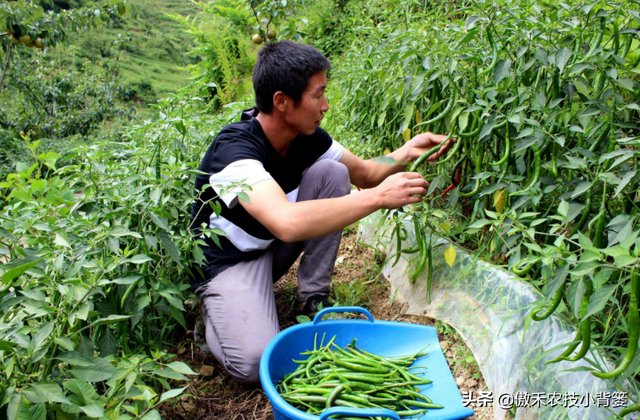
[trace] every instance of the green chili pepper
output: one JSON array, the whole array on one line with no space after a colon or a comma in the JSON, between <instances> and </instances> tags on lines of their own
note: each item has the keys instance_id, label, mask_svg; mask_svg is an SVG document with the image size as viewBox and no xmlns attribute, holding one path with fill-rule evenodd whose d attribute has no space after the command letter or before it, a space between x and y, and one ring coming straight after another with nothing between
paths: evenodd
<instances>
[{"instance_id":1,"label":"green chili pepper","mask_svg":"<svg viewBox=\"0 0 640 420\"><path fill-rule=\"evenodd\" d=\"M284 396L283 398L288 401L293 402L299 402L297 401L306 402L315 402L323 404L326 404L328 398L323 396L316 396L298 395L300 396L292 397ZM362 405L350 402L340 399L336 399L333 403L338 406L344 406L354 408L363 408Z\"/></svg>"},{"instance_id":2,"label":"green chili pepper","mask_svg":"<svg viewBox=\"0 0 640 420\"><path fill-rule=\"evenodd\" d=\"M509 126L507 123L506 127L505 144L505 151L503 156L500 160L496 162L490 163L490 165L495 166L500 165L505 163L509 157L510 151L510 139L509 130Z\"/></svg>"},{"instance_id":3,"label":"green chili pepper","mask_svg":"<svg viewBox=\"0 0 640 420\"><path fill-rule=\"evenodd\" d=\"M354 373L346 372L341 375L346 379L352 381L356 381L370 383L375 383L382 384L385 382L385 378L381 376L375 376L370 374L362 373ZM334 374L326 376L327 380L331 378L338 378L338 375Z\"/></svg>"},{"instance_id":4,"label":"green chili pepper","mask_svg":"<svg viewBox=\"0 0 640 420\"><path fill-rule=\"evenodd\" d=\"M540 178L541 168L541 160L540 151L536 143L532 143L532 147L534 155L534 176L531 182L524 190L527 190L534 186L538 182Z\"/></svg>"},{"instance_id":5,"label":"green chili pepper","mask_svg":"<svg viewBox=\"0 0 640 420\"><path fill-rule=\"evenodd\" d=\"M546 308L542 314L538 314L545 308L537 309L532 315L532 319L536 321L541 321L548 318L552 314L553 314L559 305L562 300L564 293L564 282L560 286L555 293L550 305Z\"/></svg>"},{"instance_id":6,"label":"green chili pepper","mask_svg":"<svg viewBox=\"0 0 640 420\"><path fill-rule=\"evenodd\" d=\"M605 223L605 213L606 199L607 185L605 181L603 189L602 199L600 209L600 213L601 213L596 225L594 240L594 246L598 248L603 248L603 235Z\"/></svg>"},{"instance_id":7,"label":"green chili pepper","mask_svg":"<svg viewBox=\"0 0 640 420\"><path fill-rule=\"evenodd\" d=\"M332 406L339 395L344 389L344 385L339 385L333 389L329 395L326 400L326 408L330 408Z\"/></svg>"},{"instance_id":8,"label":"green chili pepper","mask_svg":"<svg viewBox=\"0 0 640 420\"><path fill-rule=\"evenodd\" d=\"M374 391L378 389L374 386L367 383L361 382L351 381L349 381L342 384L346 387L363 391ZM317 386L321 388L324 386L335 386L339 384L324 383Z\"/></svg>"},{"instance_id":9,"label":"green chili pepper","mask_svg":"<svg viewBox=\"0 0 640 420\"><path fill-rule=\"evenodd\" d=\"M427 267L428 271L427 275L426 294L426 298L429 303L431 302L431 292L433 272L432 257L432 233L429 236L429 241L427 247Z\"/></svg>"},{"instance_id":10,"label":"green chili pepper","mask_svg":"<svg viewBox=\"0 0 640 420\"><path fill-rule=\"evenodd\" d=\"M476 161L475 176L479 175L482 171L482 161L485 149L485 145L483 144L478 147ZM469 197L478 193L480 189L481 182L478 176L476 180L474 188L469 192L466 193L462 192L458 188L458 195L464 197Z\"/></svg>"},{"instance_id":11,"label":"green chili pepper","mask_svg":"<svg viewBox=\"0 0 640 420\"><path fill-rule=\"evenodd\" d=\"M439 409L443 406L435 404L427 397L416 392L416 385L432 383L430 381L410 373L406 367L425 354L422 350L412 356L396 357L382 357L369 353L355 345L355 339L343 349L335 344L335 335L327 346L314 346L314 350L303 353L309 356L304 365L299 366L295 372L311 371L312 377L290 379L295 374L287 374L278 386L279 393L287 402L312 414L318 414L331 406L342 406L366 408L387 408L400 413L421 412L431 409ZM391 371L386 375L359 372L361 369L372 367ZM328 372L318 372L317 367L325 367ZM287 386L288 380L292 382Z\"/></svg>"},{"instance_id":12,"label":"green chili pepper","mask_svg":"<svg viewBox=\"0 0 640 420\"><path fill-rule=\"evenodd\" d=\"M485 124L480 123L478 127L472 131L467 133L459 133L458 136L464 138L472 138L478 135L484 125Z\"/></svg>"},{"instance_id":13,"label":"green chili pepper","mask_svg":"<svg viewBox=\"0 0 640 420\"><path fill-rule=\"evenodd\" d=\"M440 114L433 118L415 125L414 129L424 125L429 125L439 121L443 119L452 109L456 99L456 90L451 88L451 95L448 103L444 110Z\"/></svg>"},{"instance_id":14,"label":"green chili pepper","mask_svg":"<svg viewBox=\"0 0 640 420\"><path fill-rule=\"evenodd\" d=\"M587 353L590 347L591 333L590 317L588 317L581 322L580 329L582 340L582 344L580 349L573 357L566 357L566 360L571 361L576 361L582 359ZM581 301L580 316L585 317L590 297L593 291L593 284L590 278L586 276L582 278L586 283L586 289Z\"/></svg>"},{"instance_id":15,"label":"green chili pepper","mask_svg":"<svg viewBox=\"0 0 640 420\"><path fill-rule=\"evenodd\" d=\"M618 53L620 49L620 37L619 28L617 23L614 18L613 25L613 51L615 55L618 55Z\"/></svg>"},{"instance_id":16,"label":"green chili pepper","mask_svg":"<svg viewBox=\"0 0 640 420\"><path fill-rule=\"evenodd\" d=\"M308 378L312 377L311 376L311 368L319 361L320 361L322 356L317 356L313 358L307 363L305 370L306 376Z\"/></svg>"},{"instance_id":17,"label":"green chili pepper","mask_svg":"<svg viewBox=\"0 0 640 420\"><path fill-rule=\"evenodd\" d=\"M604 16L600 18L600 31L596 34L595 38L595 42L591 45L591 51L592 51L601 46L602 41L606 28L606 19Z\"/></svg>"},{"instance_id":18,"label":"green chili pepper","mask_svg":"<svg viewBox=\"0 0 640 420\"><path fill-rule=\"evenodd\" d=\"M629 52L633 39L627 32L623 36L623 45L622 49L621 58L625 59Z\"/></svg>"},{"instance_id":19,"label":"green chili pepper","mask_svg":"<svg viewBox=\"0 0 640 420\"><path fill-rule=\"evenodd\" d=\"M427 250L425 244L424 233L424 229L420 223L418 216L414 215L414 226L416 238L420 252L418 265L416 267L412 272L409 277L410 283L414 283L417 277L423 269L426 262L427 254Z\"/></svg>"},{"instance_id":20,"label":"green chili pepper","mask_svg":"<svg viewBox=\"0 0 640 420\"><path fill-rule=\"evenodd\" d=\"M418 158L409 169L410 172L415 172L416 168L425 160L432 155L436 153L441 149L444 144L444 142L430 149ZM446 139L450 138L450 136Z\"/></svg>"},{"instance_id":21,"label":"green chili pepper","mask_svg":"<svg viewBox=\"0 0 640 420\"><path fill-rule=\"evenodd\" d=\"M522 260L521 260L512 267L511 270L513 273L519 276L523 276L527 274L533 267L535 264L535 262L531 262L526 265L522 268L518 268Z\"/></svg>"},{"instance_id":22,"label":"green chili pepper","mask_svg":"<svg viewBox=\"0 0 640 420\"><path fill-rule=\"evenodd\" d=\"M627 316L627 323L629 339L627 350L619 365L614 370L605 373L597 372L592 372L593 375L602 379L611 379L623 373L629 366L634 359L637 349L640 336L640 317L638 305L638 266L634 266L631 275L631 282L630 299Z\"/></svg>"},{"instance_id":23,"label":"green chili pepper","mask_svg":"<svg viewBox=\"0 0 640 420\"><path fill-rule=\"evenodd\" d=\"M389 372L389 369L381 367L379 368L375 368L354 363L348 362L338 359L336 359L335 362L338 365L358 372L378 374L385 374Z\"/></svg>"},{"instance_id":24,"label":"green chili pepper","mask_svg":"<svg viewBox=\"0 0 640 420\"><path fill-rule=\"evenodd\" d=\"M582 216L572 229L568 236L570 238L582 228L586 222L588 218L590 212L592 195L592 188L590 188L587 193L587 195L585 203L585 207L583 211Z\"/></svg>"},{"instance_id":25,"label":"green chili pepper","mask_svg":"<svg viewBox=\"0 0 640 420\"><path fill-rule=\"evenodd\" d=\"M402 417L412 417L426 412L429 410L424 409L422 410L406 410L396 411L397 414Z\"/></svg>"},{"instance_id":26,"label":"green chili pepper","mask_svg":"<svg viewBox=\"0 0 640 420\"><path fill-rule=\"evenodd\" d=\"M627 415L633 413L640 412L640 403L636 403L627 407L620 411L617 415L618 417L622 418Z\"/></svg>"},{"instance_id":27,"label":"green chili pepper","mask_svg":"<svg viewBox=\"0 0 640 420\"><path fill-rule=\"evenodd\" d=\"M560 72L558 68L556 66L552 79L552 90L553 94L552 98L555 100L560 98L560 89L559 78Z\"/></svg>"},{"instance_id":28,"label":"green chili pepper","mask_svg":"<svg viewBox=\"0 0 640 420\"><path fill-rule=\"evenodd\" d=\"M404 394L412 397L416 399L421 399L425 401L427 403L432 403L432 400L426 396L417 392L407 389L402 388L398 388L398 391Z\"/></svg>"},{"instance_id":29,"label":"green chili pepper","mask_svg":"<svg viewBox=\"0 0 640 420\"><path fill-rule=\"evenodd\" d=\"M454 146L447 155L444 159L437 160L437 164L440 165L445 163L449 161L452 157L456 155L459 149L460 149L463 142L461 141L457 141ZM449 137L450 138L451 134Z\"/></svg>"},{"instance_id":30,"label":"green chili pepper","mask_svg":"<svg viewBox=\"0 0 640 420\"><path fill-rule=\"evenodd\" d=\"M404 229L401 223L397 223L395 227L394 231L396 234L396 256L395 260L392 265L392 267L396 267L395 266L398 262L401 256L402 252L402 244L403 236L401 231Z\"/></svg>"},{"instance_id":31,"label":"green chili pepper","mask_svg":"<svg viewBox=\"0 0 640 420\"><path fill-rule=\"evenodd\" d=\"M545 365L559 362L563 360L567 357L570 356L577 347L582 341L582 333L581 329L579 329L574 340L573 344L569 345L565 351L557 357L554 359L545 362Z\"/></svg>"},{"instance_id":32,"label":"green chili pepper","mask_svg":"<svg viewBox=\"0 0 640 420\"><path fill-rule=\"evenodd\" d=\"M491 47L492 51L492 58L489 67L486 68L478 73L476 74L479 76L488 73L494 69L497 63L497 47L493 38L493 36L488 26L487 25L486 31L487 37Z\"/></svg>"},{"instance_id":33,"label":"green chili pepper","mask_svg":"<svg viewBox=\"0 0 640 420\"><path fill-rule=\"evenodd\" d=\"M429 408L430 409L440 409L444 408L444 406L435 404L428 403L414 400L406 403L409 407Z\"/></svg>"}]
</instances>

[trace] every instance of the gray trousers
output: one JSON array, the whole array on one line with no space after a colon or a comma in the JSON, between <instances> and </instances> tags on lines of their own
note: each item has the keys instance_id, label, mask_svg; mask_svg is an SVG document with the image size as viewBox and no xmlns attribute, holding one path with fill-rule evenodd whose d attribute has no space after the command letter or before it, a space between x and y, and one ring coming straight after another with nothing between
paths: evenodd
<instances>
[{"instance_id":1,"label":"gray trousers","mask_svg":"<svg viewBox=\"0 0 640 420\"><path fill-rule=\"evenodd\" d=\"M331 276L335 263L342 232L341 230L324 237L290 244L275 240L267 251L258 259L239 263L227 269L196 290L202 301L202 314L206 329L206 341L214 356L240 384L259 385L259 362L264 349L272 338L280 331L275 304L273 285L291 267L302 251L304 251L298 270L298 283L297 300L304 303L310 295L317 294L327 295L330 291ZM330 160L321 160L310 167L302 177L297 201L339 197L349 193L351 186L347 168L341 163Z\"/></svg>"}]
</instances>

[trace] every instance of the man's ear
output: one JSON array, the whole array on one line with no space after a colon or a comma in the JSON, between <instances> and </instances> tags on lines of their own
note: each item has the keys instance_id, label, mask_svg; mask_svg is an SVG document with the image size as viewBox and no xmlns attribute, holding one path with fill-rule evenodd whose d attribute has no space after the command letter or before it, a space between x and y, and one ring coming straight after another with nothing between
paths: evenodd
<instances>
[{"instance_id":1,"label":"man's ear","mask_svg":"<svg viewBox=\"0 0 640 420\"><path fill-rule=\"evenodd\" d=\"M290 101L290 98L285 94L281 91L277 91L274 95L273 98L273 102L274 108L278 109L281 112L285 112L289 101Z\"/></svg>"}]
</instances>

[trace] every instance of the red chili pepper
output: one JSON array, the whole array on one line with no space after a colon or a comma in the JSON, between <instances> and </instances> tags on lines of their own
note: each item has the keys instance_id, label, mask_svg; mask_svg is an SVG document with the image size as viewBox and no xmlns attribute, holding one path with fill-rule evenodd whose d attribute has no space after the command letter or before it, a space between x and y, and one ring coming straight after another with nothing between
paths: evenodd
<instances>
[{"instance_id":1,"label":"red chili pepper","mask_svg":"<svg viewBox=\"0 0 640 420\"><path fill-rule=\"evenodd\" d=\"M446 189L445 189L442 195L442 197L447 196L445 195L449 193L449 192L455 188L455 186L456 185L452 184Z\"/></svg>"},{"instance_id":2,"label":"red chili pepper","mask_svg":"<svg viewBox=\"0 0 640 420\"><path fill-rule=\"evenodd\" d=\"M454 183L450 184L450 186L443 192L442 197L443 197L456 187L460 182L461 172L461 167L458 167L455 178Z\"/></svg>"}]
</instances>

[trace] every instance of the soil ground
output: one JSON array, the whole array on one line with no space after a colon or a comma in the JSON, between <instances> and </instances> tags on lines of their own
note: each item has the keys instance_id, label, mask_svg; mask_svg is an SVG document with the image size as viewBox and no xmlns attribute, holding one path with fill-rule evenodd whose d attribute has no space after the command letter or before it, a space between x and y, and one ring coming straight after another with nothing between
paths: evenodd
<instances>
[{"instance_id":1,"label":"soil ground","mask_svg":"<svg viewBox=\"0 0 640 420\"><path fill-rule=\"evenodd\" d=\"M353 228L344 232L333 276L333 298L339 306L358 305L366 307L376 319L436 326L441 344L452 372L461 392L471 391L475 395L488 388L470 351L453 328L426 316L406 315L404 305L394 300L390 293L389 283L379 273L379 268L384 256L370 247L358 243L356 234ZM176 360L182 360L201 375L192 379L187 390L179 399L163 404L160 410L163 418L170 420L202 419L207 420L274 420L269 401L262 389L238 385L218 363L213 356L204 354L193 340L193 331L187 331L175 348L168 350L178 355ZM284 329L297 323L293 308L295 299L297 262L274 286L280 326ZM492 407L476 408L473 420L489 420L494 418ZM193 325L198 310L188 316ZM175 384L181 388L184 383Z\"/></svg>"}]
</instances>

